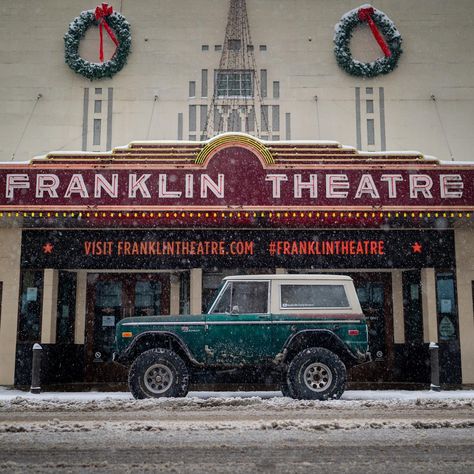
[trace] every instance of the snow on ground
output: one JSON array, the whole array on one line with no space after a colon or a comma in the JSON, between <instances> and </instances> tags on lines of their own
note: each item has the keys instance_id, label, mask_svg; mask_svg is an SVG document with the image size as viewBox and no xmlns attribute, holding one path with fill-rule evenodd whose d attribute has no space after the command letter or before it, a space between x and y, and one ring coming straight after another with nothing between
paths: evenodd
<instances>
[{"instance_id":1,"label":"snow on ground","mask_svg":"<svg viewBox=\"0 0 474 474\"><path fill-rule=\"evenodd\" d=\"M167 398L140 400L134 400L129 392L47 392L36 394L0 387L0 412L15 411L93 411L106 410L115 411L126 410L137 411L158 409L177 410L188 410L220 408L225 409L251 408L266 411L278 409L289 409L298 410L311 408L338 409L350 410L365 407L391 408L410 407L435 407L440 406L447 408L474 407L474 390L440 391L442 392L389 390L373 391L346 391L341 400L333 400L325 402L302 400L295 400L282 396L281 392L190 392L186 398Z\"/></svg>"},{"instance_id":2,"label":"snow on ground","mask_svg":"<svg viewBox=\"0 0 474 474\"><path fill-rule=\"evenodd\" d=\"M424 399L437 400L474 399L474 390L454 390L437 392L433 391L384 390L351 390L344 392L341 401L374 401L381 400L386 401L405 400L410 401ZM45 392L38 394L34 394L25 391L15 390L0 386L0 401L10 401L18 397L22 399L37 400L95 401L108 400L122 400L129 401L134 399L129 392L98 392L94 391L80 392ZM200 392L195 392L189 392L186 398L195 398L204 400L217 398L218 399L229 399L236 398L241 399L255 398L264 399L283 398L280 391L242 392L208 392L204 391Z\"/></svg>"},{"instance_id":3,"label":"snow on ground","mask_svg":"<svg viewBox=\"0 0 474 474\"><path fill-rule=\"evenodd\" d=\"M123 433L170 433L179 438L180 433L234 433L287 431L298 432L320 432L385 429L394 430L447 429L474 430L474 390L444 391L440 392L387 390L373 391L346 391L341 400L320 401L296 400L282 396L281 392L190 392L186 398L168 398L136 400L127 392L48 392L36 394L0 387L0 444L6 435L27 433L40 436L44 432L54 437L56 433L101 433L113 437Z\"/></svg>"}]
</instances>

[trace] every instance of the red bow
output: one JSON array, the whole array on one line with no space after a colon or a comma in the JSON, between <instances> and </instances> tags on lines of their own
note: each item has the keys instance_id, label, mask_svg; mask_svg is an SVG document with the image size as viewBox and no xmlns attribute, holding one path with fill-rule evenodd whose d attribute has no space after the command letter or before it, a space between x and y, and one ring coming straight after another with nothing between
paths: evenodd
<instances>
[{"instance_id":1,"label":"red bow","mask_svg":"<svg viewBox=\"0 0 474 474\"><path fill-rule=\"evenodd\" d=\"M367 21L369 25L376 40L384 53L385 57L391 57L392 54L385 40L378 30L371 16L374 14L374 7L365 7L367 8L362 8L358 10L358 16L361 21Z\"/></svg>"},{"instance_id":2,"label":"red bow","mask_svg":"<svg viewBox=\"0 0 474 474\"><path fill-rule=\"evenodd\" d=\"M101 62L105 61L104 60L103 43L103 28L105 28L111 39L117 47L119 43L114 33L106 21L106 17L113 13L113 8L106 3L102 3L102 5L97 6L95 10L95 17L99 22L100 44L100 50L99 57Z\"/></svg>"}]
</instances>

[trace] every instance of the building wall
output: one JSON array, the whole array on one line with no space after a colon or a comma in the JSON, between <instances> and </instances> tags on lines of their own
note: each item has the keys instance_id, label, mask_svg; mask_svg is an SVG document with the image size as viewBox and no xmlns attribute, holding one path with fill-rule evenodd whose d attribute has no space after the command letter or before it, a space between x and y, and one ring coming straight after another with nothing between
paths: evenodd
<instances>
[{"instance_id":1,"label":"building wall","mask_svg":"<svg viewBox=\"0 0 474 474\"><path fill-rule=\"evenodd\" d=\"M397 69L388 75L367 79L349 76L337 65L333 52L333 30L342 15L362 3L348 0L248 0L247 5L257 69L267 71L267 97L264 104L279 106L280 131L274 135L282 139L328 139L369 150L392 149L416 149L444 160L469 160L474 141L470 126L474 121L474 63L466 59L466 48L474 42L474 13L471 0L453 0L449 3L433 0L401 1L379 0L375 5L394 21L403 38L403 52ZM76 74L65 65L63 36L70 22L84 10L94 8L97 4L82 0L46 0L34 3L20 0L0 3L0 161L29 160L33 156L53 150L102 150L134 140L179 138L178 121L182 120L182 139L200 135L189 130L189 105L205 105L210 101L201 97L202 71L207 69L209 85L221 55L214 47L223 43L229 2L221 0L202 0L195 2L177 0L114 2L114 8L120 10L132 25L132 50L125 68L112 78L92 82ZM378 47L366 27L355 31L352 46L353 55L365 61L379 57ZM87 59L96 61L98 53L98 28L91 28L82 41L80 52ZM94 120L100 120L101 139L99 145L93 146ZM367 119L374 119L374 145L368 145ZM196 97L189 98L189 82L195 82ZM280 97L273 98L273 82L279 82ZM367 100L374 100L374 113L367 115ZM97 100L102 101L101 112L94 112ZM106 54L112 52L106 35Z\"/></svg>"},{"instance_id":2,"label":"building wall","mask_svg":"<svg viewBox=\"0 0 474 474\"><path fill-rule=\"evenodd\" d=\"M474 287L474 236L471 229L460 229L455 232L457 279L458 306L459 316L459 327L461 351L462 375L463 384L474 384L474 347L472 343L474 339L474 311L473 313L474 301L473 295Z\"/></svg>"},{"instance_id":3,"label":"building wall","mask_svg":"<svg viewBox=\"0 0 474 474\"><path fill-rule=\"evenodd\" d=\"M0 385L13 385L14 377L17 325L20 277L20 260L21 238L21 230L16 228L8 229L0 228L0 239L2 243L0 247L0 280L3 288L1 306L0 333Z\"/></svg>"}]
</instances>

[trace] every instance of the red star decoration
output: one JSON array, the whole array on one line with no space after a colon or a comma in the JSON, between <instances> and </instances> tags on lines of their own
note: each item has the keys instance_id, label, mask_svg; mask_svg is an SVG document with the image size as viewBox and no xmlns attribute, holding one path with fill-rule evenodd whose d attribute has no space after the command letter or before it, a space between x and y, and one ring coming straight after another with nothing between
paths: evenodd
<instances>
[{"instance_id":1,"label":"red star decoration","mask_svg":"<svg viewBox=\"0 0 474 474\"><path fill-rule=\"evenodd\" d=\"M52 253L54 247L51 243L47 242L48 243L44 244L42 248L44 253L47 254L47 253L50 254Z\"/></svg>"},{"instance_id":2,"label":"red star decoration","mask_svg":"<svg viewBox=\"0 0 474 474\"><path fill-rule=\"evenodd\" d=\"M420 243L416 242L412 245L413 253L422 253L422 245Z\"/></svg>"}]
</instances>

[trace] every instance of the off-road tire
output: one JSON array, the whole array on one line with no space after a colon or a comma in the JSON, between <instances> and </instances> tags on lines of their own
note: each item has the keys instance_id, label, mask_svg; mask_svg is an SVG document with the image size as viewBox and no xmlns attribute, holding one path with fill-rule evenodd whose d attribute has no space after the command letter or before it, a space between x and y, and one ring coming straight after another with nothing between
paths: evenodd
<instances>
[{"instance_id":1,"label":"off-road tire","mask_svg":"<svg viewBox=\"0 0 474 474\"><path fill-rule=\"evenodd\" d=\"M130 368L128 378L128 383L130 391L136 399L171 397L184 397L188 393L189 381L189 376L187 367L183 360L174 352L170 350L161 348L145 351L137 357Z\"/></svg>"},{"instance_id":2,"label":"off-road tire","mask_svg":"<svg viewBox=\"0 0 474 474\"><path fill-rule=\"evenodd\" d=\"M280 383L280 390L282 393L283 397L295 398L293 392L291 385L288 382L286 377L286 373L285 373L282 378L281 382Z\"/></svg>"},{"instance_id":3,"label":"off-road tire","mask_svg":"<svg viewBox=\"0 0 474 474\"><path fill-rule=\"evenodd\" d=\"M345 389L347 376L345 365L337 355L325 348L314 347L303 350L294 357L289 365L287 376L287 382L290 387L290 392L294 398L301 399L319 400L338 399L340 398Z\"/></svg>"}]
</instances>

